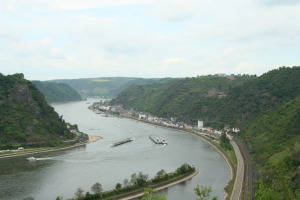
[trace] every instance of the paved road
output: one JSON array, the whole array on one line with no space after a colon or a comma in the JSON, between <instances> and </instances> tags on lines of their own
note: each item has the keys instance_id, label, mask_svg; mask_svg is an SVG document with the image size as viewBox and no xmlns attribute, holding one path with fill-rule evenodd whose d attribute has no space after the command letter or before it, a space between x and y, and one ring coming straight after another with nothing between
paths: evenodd
<instances>
[{"instance_id":1,"label":"paved road","mask_svg":"<svg viewBox=\"0 0 300 200\"><path fill-rule=\"evenodd\" d=\"M235 141L231 140L231 144L233 147L236 154L237 160L237 168L236 177L232 193L230 200L239 200L241 196L242 192L244 177L244 162L243 157L237 144Z\"/></svg>"}]
</instances>

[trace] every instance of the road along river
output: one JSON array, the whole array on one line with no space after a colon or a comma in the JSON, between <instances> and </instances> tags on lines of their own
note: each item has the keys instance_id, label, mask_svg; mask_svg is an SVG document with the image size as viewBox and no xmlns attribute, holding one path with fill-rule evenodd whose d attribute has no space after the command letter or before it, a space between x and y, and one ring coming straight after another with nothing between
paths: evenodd
<instances>
[{"instance_id":1,"label":"road along river","mask_svg":"<svg viewBox=\"0 0 300 200\"><path fill-rule=\"evenodd\" d=\"M86 191L90 191L90 187L96 182L100 182L105 190L113 189L117 183L122 183L125 178L130 179L131 174L141 172L149 174L149 178L153 178L159 170L163 169L167 172L171 172L184 163L199 167L200 171L198 175L183 183L171 187L162 191L169 200L196 199L194 188L198 185L211 186L213 191L212 195L223 199L224 195L224 188L230 178L230 170L227 164L220 154L211 146L207 142L196 136L169 129L158 127L137 121L124 118L106 117L100 114L96 114L86 108L90 105L85 102L71 102L73 103L54 104L53 106L58 113L67 121L74 124L78 124L80 130L90 135L102 136L102 139L84 146L74 148L60 151L38 154L33 156L41 159L34 162L30 162L26 161L26 156L11 158L0 159L0 199L13 200L20 199L31 196L38 200L53 200L58 196L69 198L73 197L77 188L81 187ZM152 134L156 134L167 141L168 145L158 145L153 143L148 137ZM110 144L129 137L135 137L134 141L115 147Z\"/></svg>"}]
</instances>

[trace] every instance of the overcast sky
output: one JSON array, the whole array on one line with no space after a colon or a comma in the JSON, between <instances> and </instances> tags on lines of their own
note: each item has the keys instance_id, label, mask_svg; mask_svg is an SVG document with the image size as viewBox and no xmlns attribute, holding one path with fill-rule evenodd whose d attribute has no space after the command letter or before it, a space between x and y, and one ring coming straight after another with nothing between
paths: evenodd
<instances>
[{"instance_id":1,"label":"overcast sky","mask_svg":"<svg viewBox=\"0 0 300 200\"><path fill-rule=\"evenodd\" d=\"M300 66L300 0L149 0L0 0L0 73L5 74L23 73L28 80L46 80L66 78L113 77L119 76L134 77L191 77L202 75L221 73L232 74L255 74L259 75L281 66Z\"/></svg>"}]
</instances>

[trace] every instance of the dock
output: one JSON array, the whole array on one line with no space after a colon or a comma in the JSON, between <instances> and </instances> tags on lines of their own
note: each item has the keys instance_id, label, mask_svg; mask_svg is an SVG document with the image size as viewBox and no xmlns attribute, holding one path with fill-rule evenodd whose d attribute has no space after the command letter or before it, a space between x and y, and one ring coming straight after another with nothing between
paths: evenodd
<instances>
[{"instance_id":1,"label":"dock","mask_svg":"<svg viewBox=\"0 0 300 200\"><path fill-rule=\"evenodd\" d=\"M112 147L118 146L132 141L135 139L133 138L128 138L114 143L113 142Z\"/></svg>"},{"instance_id":2,"label":"dock","mask_svg":"<svg viewBox=\"0 0 300 200\"><path fill-rule=\"evenodd\" d=\"M156 144L167 144L167 142L165 140L160 138L156 135L150 135L149 138Z\"/></svg>"}]
</instances>

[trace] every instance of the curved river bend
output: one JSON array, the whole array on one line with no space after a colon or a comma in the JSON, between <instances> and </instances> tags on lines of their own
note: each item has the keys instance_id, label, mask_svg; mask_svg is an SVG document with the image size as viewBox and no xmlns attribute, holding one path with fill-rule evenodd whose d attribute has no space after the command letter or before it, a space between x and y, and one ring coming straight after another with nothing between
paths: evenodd
<instances>
[{"instance_id":1,"label":"curved river bend","mask_svg":"<svg viewBox=\"0 0 300 200\"><path fill-rule=\"evenodd\" d=\"M30 196L34 197L37 200L53 200L58 196L62 196L64 199L73 197L77 188L81 187L86 191L90 191L90 187L96 182L100 182L105 190L113 189L117 183L122 183L125 178L130 179L131 174L141 172L149 174L149 178L153 178L159 170L163 169L167 172L171 172L184 163L196 166L200 168L199 174L190 180L178 185L169 188L163 191L170 200L196 199L194 192L194 188L198 185L211 186L213 191L212 195L223 199L224 195L224 188L230 178L230 169L220 154L206 142L199 138L193 135L183 133L175 130L167 129L124 118L108 117L94 113L87 109L88 105L86 102L71 102L73 103L54 104L53 106L58 113L63 116L66 121L78 125L81 131L91 135L102 136L102 139L88 145L71 149L34 155L41 160L33 162L26 161L26 156L14 158L0 159L0 199L11 200L18 200ZM165 138L169 145L164 146L154 144L148 137L152 134L158 134L161 138ZM133 136L135 141L112 148L110 145L118 140Z\"/></svg>"}]
</instances>

